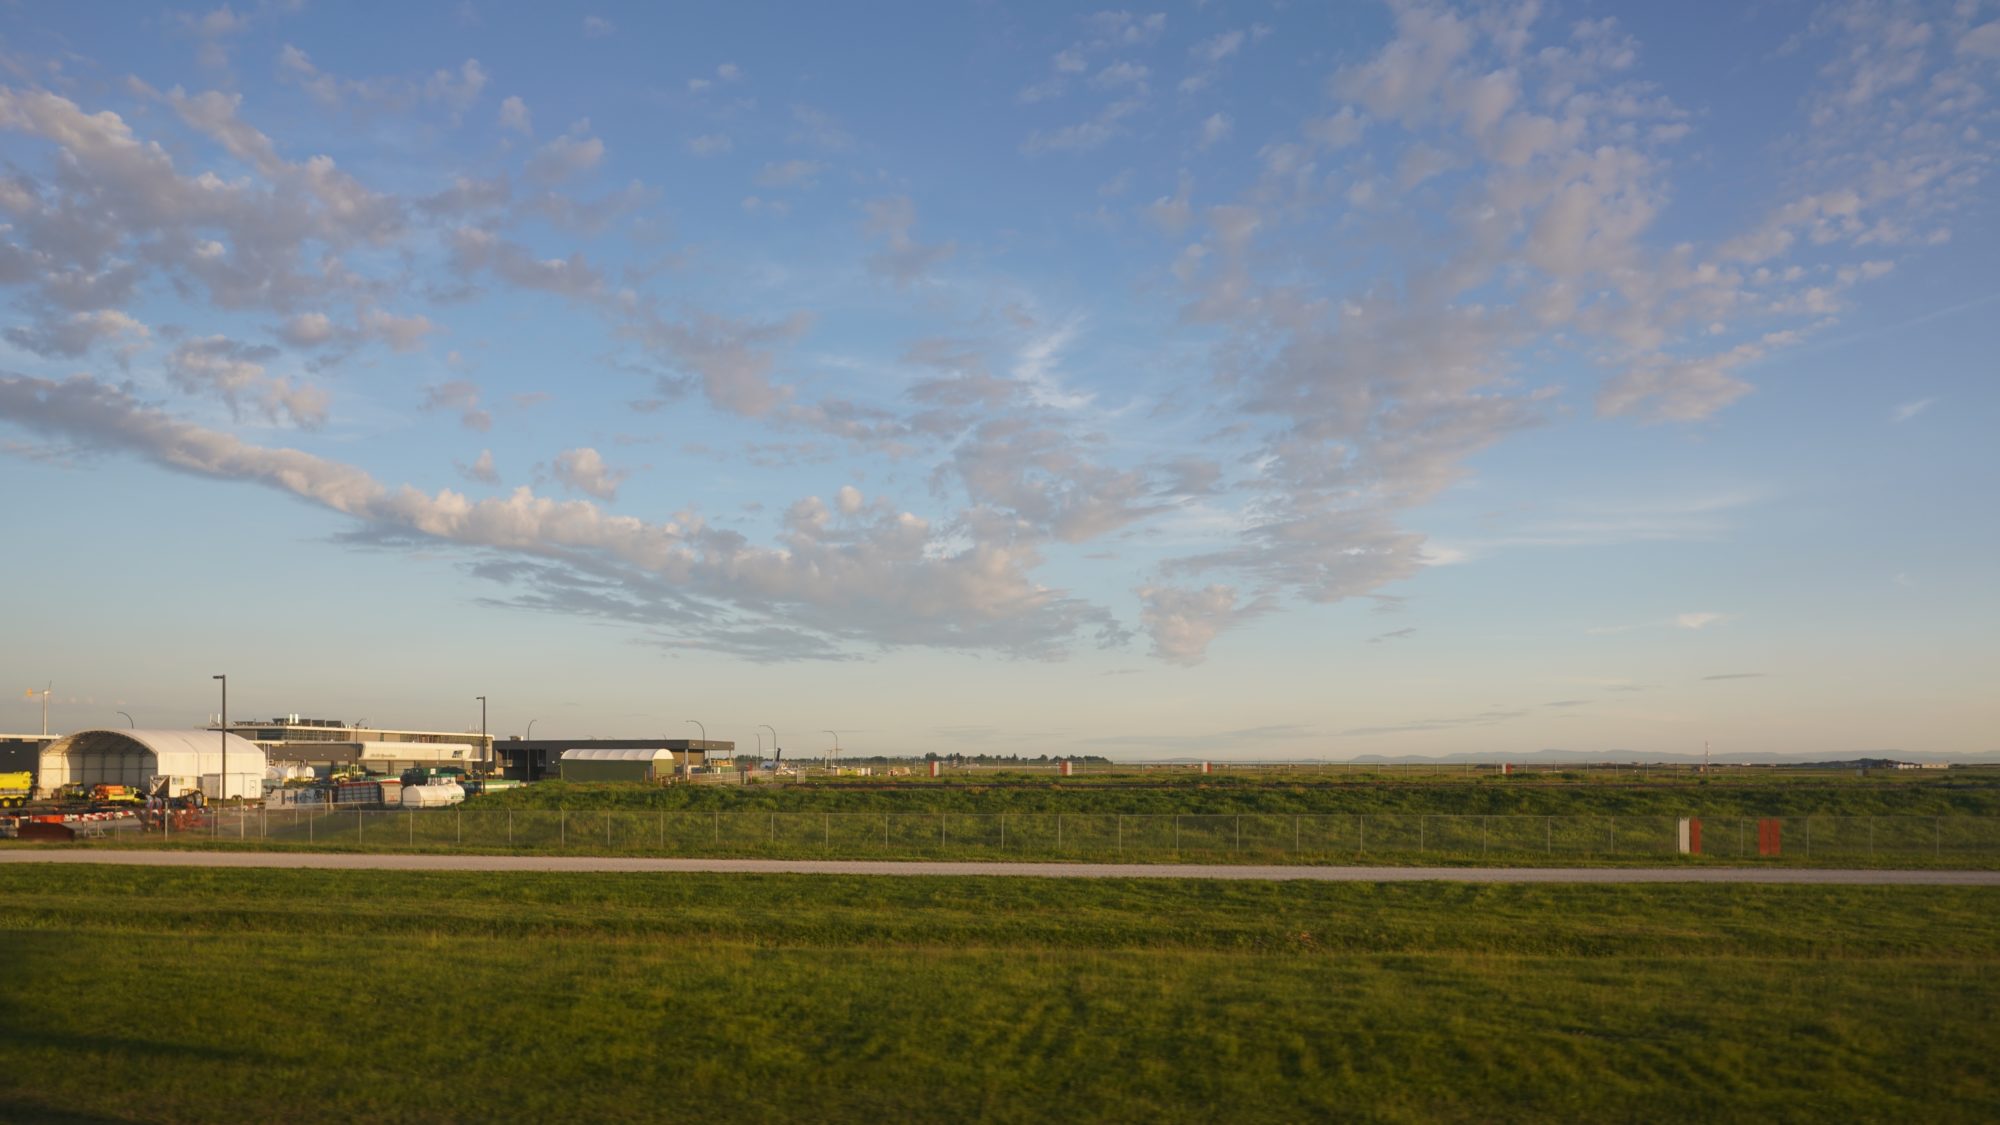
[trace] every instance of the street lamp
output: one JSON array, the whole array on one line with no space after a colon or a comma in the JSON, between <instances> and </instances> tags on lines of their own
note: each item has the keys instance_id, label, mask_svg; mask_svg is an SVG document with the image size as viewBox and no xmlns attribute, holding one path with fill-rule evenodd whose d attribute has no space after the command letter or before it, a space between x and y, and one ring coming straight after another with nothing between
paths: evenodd
<instances>
[{"instance_id":1,"label":"street lamp","mask_svg":"<svg viewBox=\"0 0 2000 1125\"><path fill-rule=\"evenodd\" d=\"M129 714L121 710L116 712L122 716L127 718L129 727L136 728L136 723Z\"/></svg>"},{"instance_id":2,"label":"street lamp","mask_svg":"<svg viewBox=\"0 0 2000 1125\"><path fill-rule=\"evenodd\" d=\"M221 683L220 747L221 751L220 783L218 797L218 802L226 799L228 785L227 780L227 674L218 674L211 677Z\"/></svg>"},{"instance_id":3,"label":"street lamp","mask_svg":"<svg viewBox=\"0 0 2000 1125\"><path fill-rule=\"evenodd\" d=\"M830 729L823 729L823 731L833 736L834 742L833 747L828 759L828 767L830 771L833 767L833 763L839 754L838 732Z\"/></svg>"},{"instance_id":4,"label":"street lamp","mask_svg":"<svg viewBox=\"0 0 2000 1125\"><path fill-rule=\"evenodd\" d=\"M487 697L482 695L475 698L481 703L481 726L480 730L481 738L482 756L486 768L490 773L491 745L487 735Z\"/></svg>"},{"instance_id":5,"label":"street lamp","mask_svg":"<svg viewBox=\"0 0 2000 1125\"><path fill-rule=\"evenodd\" d=\"M689 752L683 756L683 775L692 778L692 747ZM697 720L689 719L684 722L697 726L701 733L701 740L704 745L703 750L705 759L707 741L704 724Z\"/></svg>"},{"instance_id":6,"label":"street lamp","mask_svg":"<svg viewBox=\"0 0 2000 1125\"><path fill-rule=\"evenodd\" d=\"M774 774L781 766L782 752L776 729L768 724L759 724L765 729L770 730L773 736L774 763Z\"/></svg>"}]
</instances>

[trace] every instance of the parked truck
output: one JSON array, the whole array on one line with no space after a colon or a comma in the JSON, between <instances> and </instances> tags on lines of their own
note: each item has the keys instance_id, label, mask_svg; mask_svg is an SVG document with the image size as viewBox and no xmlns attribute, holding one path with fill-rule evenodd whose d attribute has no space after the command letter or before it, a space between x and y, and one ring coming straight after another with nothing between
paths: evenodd
<instances>
[{"instance_id":1,"label":"parked truck","mask_svg":"<svg viewBox=\"0 0 2000 1125\"><path fill-rule=\"evenodd\" d=\"M33 774L29 771L18 771L14 772L0 773L0 808L12 808L24 806L33 797Z\"/></svg>"}]
</instances>

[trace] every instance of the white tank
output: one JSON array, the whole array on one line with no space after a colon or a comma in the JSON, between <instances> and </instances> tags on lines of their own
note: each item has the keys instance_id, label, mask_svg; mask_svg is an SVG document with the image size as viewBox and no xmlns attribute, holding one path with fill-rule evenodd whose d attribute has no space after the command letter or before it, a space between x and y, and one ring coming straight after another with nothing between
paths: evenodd
<instances>
[{"instance_id":1,"label":"white tank","mask_svg":"<svg viewBox=\"0 0 2000 1125\"><path fill-rule=\"evenodd\" d=\"M462 803L465 797L464 789L456 783L445 782L402 787L400 802L403 808L442 808Z\"/></svg>"}]
</instances>

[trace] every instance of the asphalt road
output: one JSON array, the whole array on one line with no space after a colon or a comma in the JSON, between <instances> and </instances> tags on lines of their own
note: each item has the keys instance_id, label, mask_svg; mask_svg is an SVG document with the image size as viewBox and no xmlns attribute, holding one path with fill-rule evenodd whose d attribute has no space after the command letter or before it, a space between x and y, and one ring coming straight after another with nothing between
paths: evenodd
<instances>
[{"instance_id":1,"label":"asphalt road","mask_svg":"<svg viewBox=\"0 0 2000 1125\"><path fill-rule=\"evenodd\" d=\"M1145 878L1352 882L1575 883L1688 883L2000 886L2000 871L1713 867L1660 868L1414 867L796 860L670 858L126 850L0 847L0 863L109 864L167 867L254 868L480 872L548 872L713 873L906 876L997 876L1075 878Z\"/></svg>"}]
</instances>

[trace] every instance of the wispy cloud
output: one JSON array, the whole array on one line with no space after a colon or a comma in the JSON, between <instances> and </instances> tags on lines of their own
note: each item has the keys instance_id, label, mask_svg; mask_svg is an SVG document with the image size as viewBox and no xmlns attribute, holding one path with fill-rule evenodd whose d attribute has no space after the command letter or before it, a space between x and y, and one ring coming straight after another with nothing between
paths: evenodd
<instances>
[{"instance_id":1,"label":"wispy cloud","mask_svg":"<svg viewBox=\"0 0 2000 1125\"><path fill-rule=\"evenodd\" d=\"M1901 423L1908 422L1922 413L1936 402L1935 398L1927 397L1898 405L1891 413L1890 420L1894 423Z\"/></svg>"}]
</instances>

